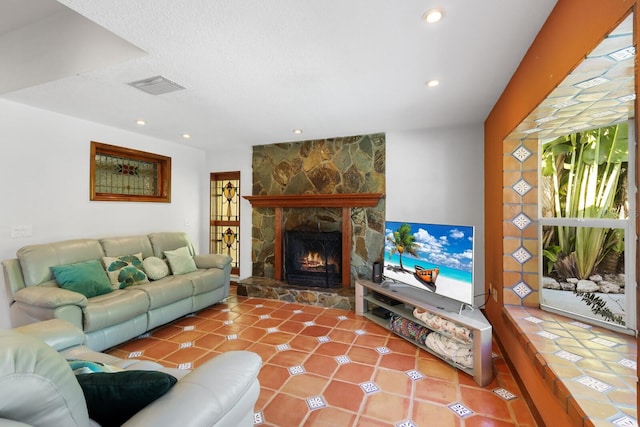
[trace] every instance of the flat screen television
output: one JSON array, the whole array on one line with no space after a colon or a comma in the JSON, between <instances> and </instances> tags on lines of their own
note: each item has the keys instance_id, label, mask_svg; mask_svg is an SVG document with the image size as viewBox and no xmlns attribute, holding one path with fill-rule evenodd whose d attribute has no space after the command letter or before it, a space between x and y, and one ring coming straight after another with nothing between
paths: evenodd
<instances>
[{"instance_id":1,"label":"flat screen television","mask_svg":"<svg viewBox=\"0 0 640 427\"><path fill-rule=\"evenodd\" d=\"M474 306L474 296L473 259L474 253L474 226L385 221L385 243L383 277L386 285L400 283L459 302L460 310L465 305Z\"/></svg>"}]
</instances>

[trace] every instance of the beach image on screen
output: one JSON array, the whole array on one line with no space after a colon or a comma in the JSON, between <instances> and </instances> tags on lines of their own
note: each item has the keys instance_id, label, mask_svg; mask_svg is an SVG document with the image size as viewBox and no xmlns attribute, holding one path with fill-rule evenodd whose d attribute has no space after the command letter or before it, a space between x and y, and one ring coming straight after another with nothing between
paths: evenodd
<instances>
[{"instance_id":1,"label":"beach image on screen","mask_svg":"<svg viewBox=\"0 0 640 427\"><path fill-rule=\"evenodd\" d=\"M386 221L385 228L384 275L386 279L409 285L469 304L473 304L473 226L449 225Z\"/></svg>"}]
</instances>

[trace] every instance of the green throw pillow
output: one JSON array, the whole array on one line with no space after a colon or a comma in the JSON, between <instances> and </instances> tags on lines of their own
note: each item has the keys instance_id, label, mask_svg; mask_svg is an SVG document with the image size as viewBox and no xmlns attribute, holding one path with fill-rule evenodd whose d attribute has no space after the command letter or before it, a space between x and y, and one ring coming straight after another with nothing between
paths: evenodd
<instances>
[{"instance_id":1,"label":"green throw pillow","mask_svg":"<svg viewBox=\"0 0 640 427\"><path fill-rule=\"evenodd\" d=\"M191 255L187 246L171 251L163 251L168 260L173 275L177 275L189 273L197 270L196 264Z\"/></svg>"},{"instance_id":2,"label":"green throw pillow","mask_svg":"<svg viewBox=\"0 0 640 427\"><path fill-rule=\"evenodd\" d=\"M109 278L114 289L123 289L129 286L136 285L149 282L148 278L143 268L142 253L116 257L103 257L103 261Z\"/></svg>"},{"instance_id":3,"label":"green throw pillow","mask_svg":"<svg viewBox=\"0 0 640 427\"><path fill-rule=\"evenodd\" d=\"M176 378L168 374L157 371L131 370L112 373L100 373L80 374L76 376L85 396L89 417L104 427L113 426L120 426L147 405L163 395L177 382Z\"/></svg>"},{"instance_id":4,"label":"green throw pillow","mask_svg":"<svg viewBox=\"0 0 640 427\"><path fill-rule=\"evenodd\" d=\"M89 261L72 264L50 267L53 275L61 288L80 293L89 298L111 292L112 288L111 284L104 269L98 259Z\"/></svg>"}]
</instances>

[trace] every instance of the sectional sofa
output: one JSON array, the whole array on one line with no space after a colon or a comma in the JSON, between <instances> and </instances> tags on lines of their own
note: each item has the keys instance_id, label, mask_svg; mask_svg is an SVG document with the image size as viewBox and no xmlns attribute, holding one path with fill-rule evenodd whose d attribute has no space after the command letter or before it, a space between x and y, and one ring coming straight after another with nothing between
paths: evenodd
<instances>
[{"instance_id":1,"label":"sectional sofa","mask_svg":"<svg viewBox=\"0 0 640 427\"><path fill-rule=\"evenodd\" d=\"M225 255L213 254L197 255L188 236L181 232L159 232L146 235L80 239L26 246L19 249L16 258L3 261L4 278L9 297L11 322L14 327L50 319L64 319L84 332L87 346L96 351L112 347L180 317L219 302L229 295L231 258Z\"/></svg>"}]
</instances>

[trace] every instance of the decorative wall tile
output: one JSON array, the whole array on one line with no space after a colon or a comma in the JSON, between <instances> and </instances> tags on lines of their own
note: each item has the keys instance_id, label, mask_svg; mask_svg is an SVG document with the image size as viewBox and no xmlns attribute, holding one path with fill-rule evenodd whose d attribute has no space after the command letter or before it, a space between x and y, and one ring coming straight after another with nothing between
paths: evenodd
<instances>
[{"instance_id":1,"label":"decorative wall tile","mask_svg":"<svg viewBox=\"0 0 640 427\"><path fill-rule=\"evenodd\" d=\"M524 282L520 282L520 283L513 287L513 291L521 298L525 298L527 296L532 292L533 292L531 288L526 284Z\"/></svg>"},{"instance_id":2,"label":"decorative wall tile","mask_svg":"<svg viewBox=\"0 0 640 427\"><path fill-rule=\"evenodd\" d=\"M515 192L522 196L524 195L532 189L532 186L523 179L519 181L512 187Z\"/></svg>"},{"instance_id":3,"label":"decorative wall tile","mask_svg":"<svg viewBox=\"0 0 640 427\"><path fill-rule=\"evenodd\" d=\"M528 261L532 257L531 253L524 248L525 247L520 247L519 249L512 253L512 257L518 261L519 263L523 264Z\"/></svg>"},{"instance_id":4,"label":"decorative wall tile","mask_svg":"<svg viewBox=\"0 0 640 427\"><path fill-rule=\"evenodd\" d=\"M521 213L518 215L511 221L515 226L521 230L525 229L528 225L532 223L532 221L528 216L523 213Z\"/></svg>"},{"instance_id":5,"label":"decorative wall tile","mask_svg":"<svg viewBox=\"0 0 640 427\"><path fill-rule=\"evenodd\" d=\"M512 153L512 156L521 162L523 162L533 154L525 147L521 145Z\"/></svg>"}]
</instances>

